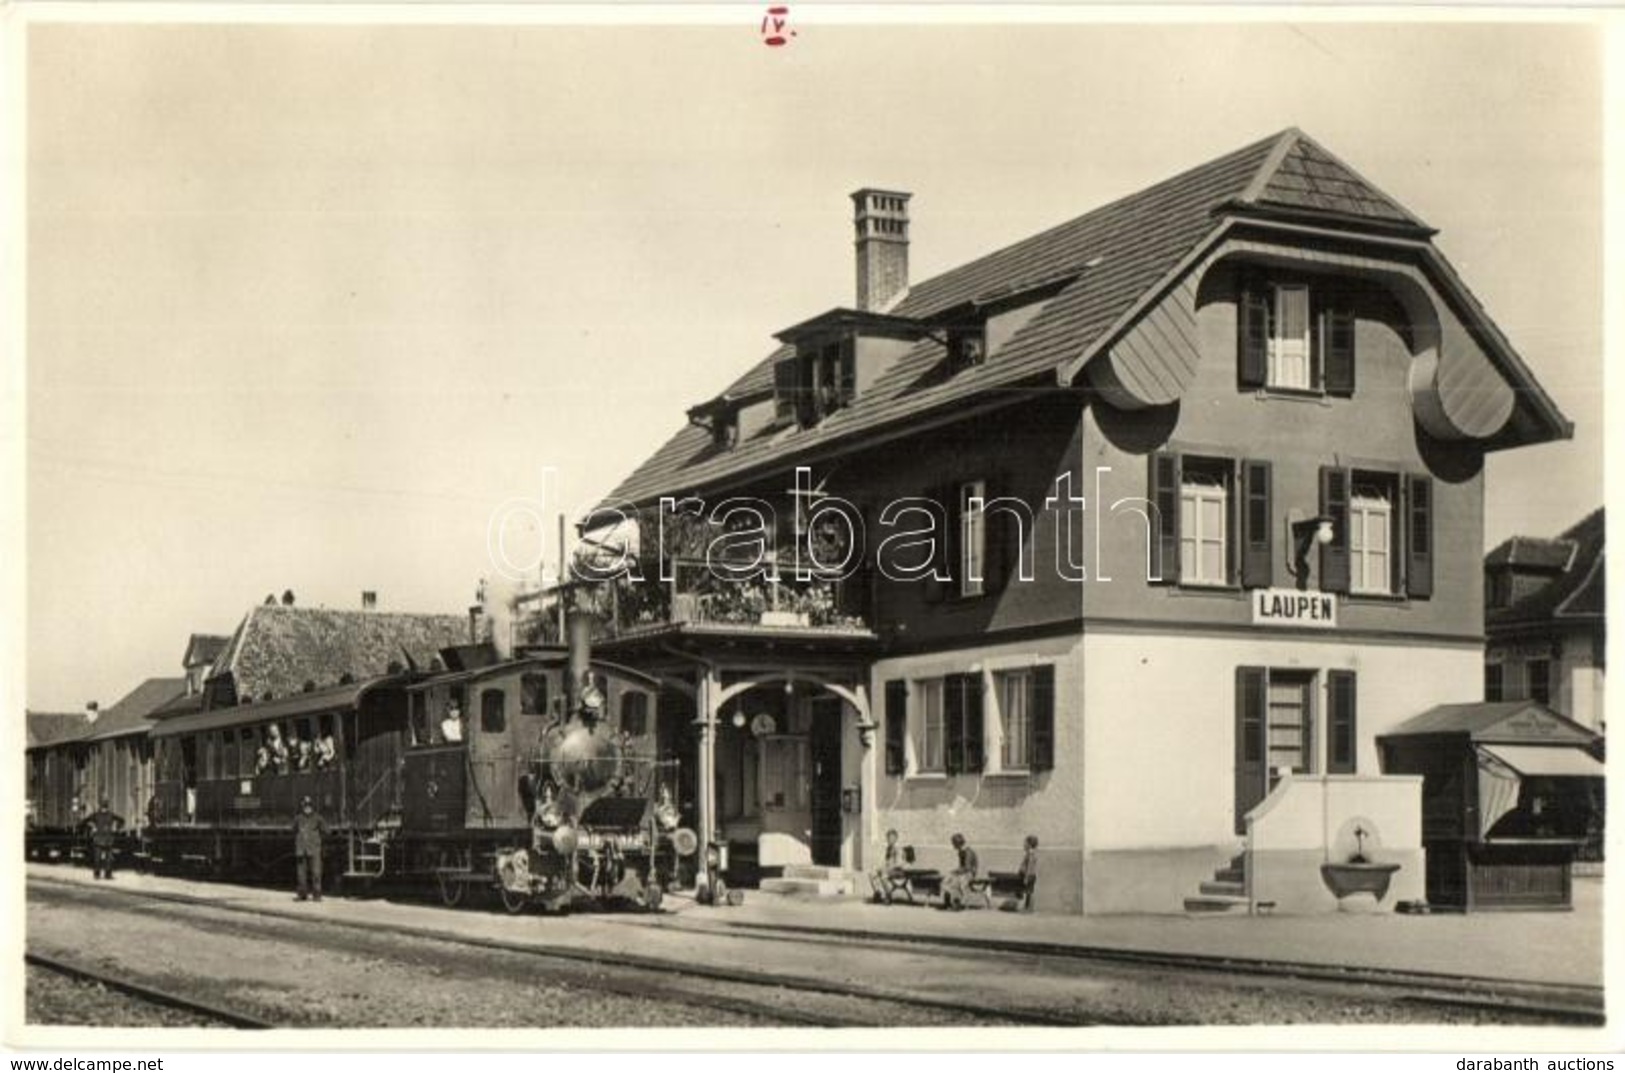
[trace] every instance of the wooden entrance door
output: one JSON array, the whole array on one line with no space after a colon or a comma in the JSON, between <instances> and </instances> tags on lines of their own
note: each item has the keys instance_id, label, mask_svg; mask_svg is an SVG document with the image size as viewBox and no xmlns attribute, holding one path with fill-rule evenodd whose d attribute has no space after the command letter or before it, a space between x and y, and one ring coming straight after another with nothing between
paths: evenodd
<instances>
[{"instance_id":1,"label":"wooden entrance door","mask_svg":"<svg viewBox=\"0 0 1625 1073\"><path fill-rule=\"evenodd\" d=\"M1235 786L1235 831L1244 834L1246 814L1266 796L1276 782L1274 772L1284 768L1299 773L1313 770L1312 704L1314 676L1302 672L1274 671L1259 667L1237 668Z\"/></svg>"},{"instance_id":2,"label":"wooden entrance door","mask_svg":"<svg viewBox=\"0 0 1625 1073\"><path fill-rule=\"evenodd\" d=\"M811 857L815 865L840 866L842 836L841 791L841 743L843 716L841 700L833 697L819 697L812 703L810 735L811 784L810 789L811 824Z\"/></svg>"}]
</instances>

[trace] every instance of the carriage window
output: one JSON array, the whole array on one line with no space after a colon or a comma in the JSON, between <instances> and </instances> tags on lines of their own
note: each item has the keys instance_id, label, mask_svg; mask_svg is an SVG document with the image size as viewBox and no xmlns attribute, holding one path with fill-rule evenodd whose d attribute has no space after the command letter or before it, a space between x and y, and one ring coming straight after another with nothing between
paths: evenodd
<instances>
[{"instance_id":1,"label":"carriage window","mask_svg":"<svg viewBox=\"0 0 1625 1073\"><path fill-rule=\"evenodd\" d=\"M324 769L336 761L336 746L334 734L334 715L325 713L319 719L316 739L314 743L315 763L319 769Z\"/></svg>"},{"instance_id":2,"label":"carriage window","mask_svg":"<svg viewBox=\"0 0 1625 1073\"><path fill-rule=\"evenodd\" d=\"M410 742L414 745L427 744L430 740L427 710L427 694L421 691L411 694L410 704Z\"/></svg>"},{"instance_id":3,"label":"carriage window","mask_svg":"<svg viewBox=\"0 0 1625 1073\"><path fill-rule=\"evenodd\" d=\"M622 694L621 701L620 727L623 733L633 737L640 737L647 733L648 694L640 691L630 691Z\"/></svg>"},{"instance_id":4,"label":"carriage window","mask_svg":"<svg viewBox=\"0 0 1625 1073\"><path fill-rule=\"evenodd\" d=\"M220 758L218 775L225 778L234 778L239 772L237 742L237 736L230 728L220 732L219 754Z\"/></svg>"},{"instance_id":5,"label":"carriage window","mask_svg":"<svg viewBox=\"0 0 1625 1073\"><path fill-rule=\"evenodd\" d=\"M505 692L500 689L487 689L481 695L481 729L483 733L499 734L505 732Z\"/></svg>"},{"instance_id":6,"label":"carriage window","mask_svg":"<svg viewBox=\"0 0 1625 1073\"><path fill-rule=\"evenodd\" d=\"M544 672L531 672L521 675L521 714L532 715L546 714L548 701L548 679Z\"/></svg>"},{"instance_id":7,"label":"carriage window","mask_svg":"<svg viewBox=\"0 0 1625 1073\"><path fill-rule=\"evenodd\" d=\"M238 774L245 775L255 773L256 749L253 730L247 727L242 727L238 733Z\"/></svg>"}]
</instances>

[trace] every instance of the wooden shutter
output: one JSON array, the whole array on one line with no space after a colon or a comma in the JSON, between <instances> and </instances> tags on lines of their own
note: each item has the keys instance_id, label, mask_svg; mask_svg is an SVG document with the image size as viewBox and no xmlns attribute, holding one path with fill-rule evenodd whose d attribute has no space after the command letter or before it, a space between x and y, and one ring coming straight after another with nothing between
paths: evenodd
<instances>
[{"instance_id":1,"label":"wooden shutter","mask_svg":"<svg viewBox=\"0 0 1625 1073\"><path fill-rule=\"evenodd\" d=\"M1029 769L1033 771L1053 770L1055 757L1054 728L1055 690L1054 686L1055 670L1053 664L1034 667L1032 674L1032 703L1030 715L1031 743L1029 753Z\"/></svg>"},{"instance_id":2,"label":"wooden shutter","mask_svg":"<svg viewBox=\"0 0 1625 1073\"><path fill-rule=\"evenodd\" d=\"M1324 391L1329 395L1341 397L1352 397L1355 390L1355 315L1342 299L1335 304L1327 307L1322 315Z\"/></svg>"},{"instance_id":3,"label":"wooden shutter","mask_svg":"<svg viewBox=\"0 0 1625 1073\"><path fill-rule=\"evenodd\" d=\"M963 723L964 751L964 772L975 773L983 771L985 766L983 679L981 673L962 675L963 683L961 719Z\"/></svg>"},{"instance_id":4,"label":"wooden shutter","mask_svg":"<svg viewBox=\"0 0 1625 1073\"><path fill-rule=\"evenodd\" d=\"M1272 466L1268 461L1244 460L1241 466L1243 492L1242 497L1241 584L1246 587L1268 587L1273 583L1272 516L1271 492Z\"/></svg>"},{"instance_id":5,"label":"wooden shutter","mask_svg":"<svg viewBox=\"0 0 1625 1073\"><path fill-rule=\"evenodd\" d=\"M1433 509L1433 483L1430 477L1412 474L1405 477L1405 537L1404 544L1406 557L1405 594L1416 598L1430 598L1433 593L1432 547L1434 542Z\"/></svg>"},{"instance_id":6,"label":"wooden shutter","mask_svg":"<svg viewBox=\"0 0 1625 1073\"><path fill-rule=\"evenodd\" d=\"M965 726L963 715L965 704L965 678L961 675L947 675L943 681L944 730L945 734L944 767L946 774L955 775L964 770L965 752Z\"/></svg>"},{"instance_id":7,"label":"wooden shutter","mask_svg":"<svg viewBox=\"0 0 1625 1073\"><path fill-rule=\"evenodd\" d=\"M1266 795L1268 788L1268 761L1266 736L1267 672L1265 668L1244 666L1236 668L1235 789L1234 812L1236 833L1245 832L1245 815Z\"/></svg>"},{"instance_id":8,"label":"wooden shutter","mask_svg":"<svg viewBox=\"0 0 1625 1073\"><path fill-rule=\"evenodd\" d=\"M1021 508L1013 503L1008 506L1001 505L983 513L984 551L983 571L984 579L983 593L992 594L1002 591L1007 585L1011 574L1019 569L1023 523L1015 513ZM1018 498L1006 492L1011 482L1004 476L988 478L984 485L984 500L989 503L1000 497Z\"/></svg>"},{"instance_id":9,"label":"wooden shutter","mask_svg":"<svg viewBox=\"0 0 1625 1073\"><path fill-rule=\"evenodd\" d=\"M1154 580L1164 584L1178 584L1180 576L1180 501L1181 459L1177 453L1159 452L1151 456L1149 501L1154 507L1152 542L1152 563Z\"/></svg>"},{"instance_id":10,"label":"wooden shutter","mask_svg":"<svg viewBox=\"0 0 1625 1073\"><path fill-rule=\"evenodd\" d=\"M1346 594L1350 589L1349 512L1350 472L1344 468L1327 466L1320 469L1321 515L1331 519L1334 539L1320 546L1320 587L1322 591Z\"/></svg>"},{"instance_id":11,"label":"wooden shutter","mask_svg":"<svg viewBox=\"0 0 1625 1073\"><path fill-rule=\"evenodd\" d=\"M885 773L889 775L901 775L905 773L905 747L908 682L902 679L886 681L884 696Z\"/></svg>"},{"instance_id":12,"label":"wooden shutter","mask_svg":"<svg viewBox=\"0 0 1625 1073\"><path fill-rule=\"evenodd\" d=\"M1353 671L1331 670L1328 674L1328 752L1327 771L1332 774L1354 774L1357 769L1357 705L1356 676Z\"/></svg>"},{"instance_id":13,"label":"wooden shutter","mask_svg":"<svg viewBox=\"0 0 1625 1073\"><path fill-rule=\"evenodd\" d=\"M1265 386L1267 380L1269 325L1271 313L1271 292L1269 287L1256 278L1244 278L1239 296L1237 317L1238 325L1238 382L1242 388L1256 388Z\"/></svg>"}]
</instances>

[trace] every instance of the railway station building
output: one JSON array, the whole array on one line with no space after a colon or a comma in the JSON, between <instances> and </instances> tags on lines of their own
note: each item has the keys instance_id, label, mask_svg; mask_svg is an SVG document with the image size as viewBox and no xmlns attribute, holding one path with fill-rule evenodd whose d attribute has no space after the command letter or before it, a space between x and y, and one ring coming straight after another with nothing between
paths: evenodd
<instances>
[{"instance_id":1,"label":"railway station building","mask_svg":"<svg viewBox=\"0 0 1625 1073\"><path fill-rule=\"evenodd\" d=\"M1264 899L1305 911L1335 906L1316 869L1364 851L1396 864L1395 897L1423 896L1419 777L1383 773L1376 739L1434 706L1482 699L1484 464L1487 454L1569 437L1572 426L1433 242L1434 230L1307 134L1292 128L921 282L909 276L910 194L881 188L855 192L856 299L777 331L777 345L718 396L696 402L672 438L620 484L583 525L591 537L637 527L640 581L619 582L600 654L666 675L660 722L670 750L694 759L685 796L698 829L726 845L732 869L835 890L876 866L889 828L926 863L948 864L950 835L963 832L988 869L1013 869L1029 834L1040 842L1039 909L1093 913L1163 911ZM738 504L756 504L771 566L746 582L719 584L715 562L686 560L660 519L696 518L748 549L753 516Z\"/></svg>"}]
</instances>

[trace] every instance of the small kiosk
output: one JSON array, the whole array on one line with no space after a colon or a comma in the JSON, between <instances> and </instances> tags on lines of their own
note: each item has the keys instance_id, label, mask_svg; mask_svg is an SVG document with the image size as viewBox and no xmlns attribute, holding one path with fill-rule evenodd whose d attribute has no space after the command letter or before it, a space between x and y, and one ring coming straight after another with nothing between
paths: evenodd
<instances>
[{"instance_id":1,"label":"small kiosk","mask_svg":"<svg viewBox=\"0 0 1625 1073\"><path fill-rule=\"evenodd\" d=\"M1427 856L1426 887L1430 905L1467 911L1495 909L1566 909L1572 906L1570 870L1577 850L1601 822L1604 766L1597 758L1601 739L1580 725L1533 701L1439 705L1378 738L1383 773L1423 775L1423 841Z\"/></svg>"}]
</instances>

